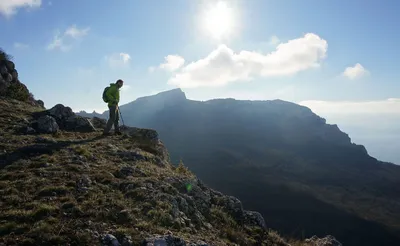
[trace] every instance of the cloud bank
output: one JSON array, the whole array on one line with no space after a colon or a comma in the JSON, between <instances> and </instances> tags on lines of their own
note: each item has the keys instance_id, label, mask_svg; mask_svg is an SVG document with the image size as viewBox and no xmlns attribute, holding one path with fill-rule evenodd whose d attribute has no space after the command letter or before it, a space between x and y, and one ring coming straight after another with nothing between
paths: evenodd
<instances>
[{"instance_id":1,"label":"cloud bank","mask_svg":"<svg viewBox=\"0 0 400 246\"><path fill-rule=\"evenodd\" d=\"M209 87L223 86L236 81L250 81L257 77L289 76L313 68L319 67L321 62L326 56L328 44L327 41L312 33L308 33L302 37L291 40L285 43L281 43L277 46L275 51L265 55L257 52L243 50L235 53L232 49L225 45L221 45L204 58L186 65L170 78L168 83L182 88Z\"/></svg>"},{"instance_id":2,"label":"cloud bank","mask_svg":"<svg viewBox=\"0 0 400 246\"><path fill-rule=\"evenodd\" d=\"M33 8L40 7L43 1L39 0L0 0L0 14L1 14L7 17L10 17L18 12L18 9L23 8Z\"/></svg>"}]
</instances>

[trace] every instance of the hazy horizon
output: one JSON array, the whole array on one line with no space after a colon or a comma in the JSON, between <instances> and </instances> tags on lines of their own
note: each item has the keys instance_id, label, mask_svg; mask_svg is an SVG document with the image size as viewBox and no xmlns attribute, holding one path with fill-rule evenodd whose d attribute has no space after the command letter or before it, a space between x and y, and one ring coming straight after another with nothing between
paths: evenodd
<instances>
[{"instance_id":1,"label":"hazy horizon","mask_svg":"<svg viewBox=\"0 0 400 246\"><path fill-rule=\"evenodd\" d=\"M228 98L255 100L280 99L308 106L315 112L348 133L354 142L365 145L370 154L380 159L400 163L400 158L396 151L399 145L396 141L400 133L396 123L400 116L400 71L394 64L400 64L400 58L396 52L400 39L396 24L400 22L400 17L397 12L400 7L400 1L331 1L299 2L289 1L201 0L197 1L177 0L153 2L124 0L108 2L71 0L67 1L37 0L0 0L0 31L2 35L2 48L14 58L20 79L38 99L42 99L47 107L60 103L68 106L75 110L94 110L98 112L107 109L101 98L104 87L122 78L125 82L121 95L121 105L132 101L141 96L181 87L189 99L204 100L215 98Z\"/></svg>"}]
</instances>

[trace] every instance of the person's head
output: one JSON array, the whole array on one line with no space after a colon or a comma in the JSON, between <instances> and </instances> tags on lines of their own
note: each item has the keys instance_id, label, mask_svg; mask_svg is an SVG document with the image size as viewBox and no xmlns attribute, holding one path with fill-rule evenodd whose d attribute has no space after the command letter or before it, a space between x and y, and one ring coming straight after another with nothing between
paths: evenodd
<instances>
[{"instance_id":1,"label":"person's head","mask_svg":"<svg viewBox=\"0 0 400 246\"><path fill-rule=\"evenodd\" d=\"M117 84L118 88L121 88L122 87L124 82L122 81L124 80L119 79L116 81L116 86Z\"/></svg>"}]
</instances>

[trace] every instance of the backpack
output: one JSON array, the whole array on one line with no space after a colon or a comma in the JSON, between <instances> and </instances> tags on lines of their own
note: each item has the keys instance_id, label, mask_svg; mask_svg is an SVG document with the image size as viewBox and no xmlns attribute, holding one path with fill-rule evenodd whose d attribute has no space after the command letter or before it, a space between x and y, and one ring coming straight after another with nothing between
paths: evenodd
<instances>
[{"instance_id":1,"label":"backpack","mask_svg":"<svg viewBox=\"0 0 400 246\"><path fill-rule=\"evenodd\" d=\"M104 89L102 97L104 102L107 103L108 103L109 99L106 94L108 89L111 88L109 86Z\"/></svg>"}]
</instances>

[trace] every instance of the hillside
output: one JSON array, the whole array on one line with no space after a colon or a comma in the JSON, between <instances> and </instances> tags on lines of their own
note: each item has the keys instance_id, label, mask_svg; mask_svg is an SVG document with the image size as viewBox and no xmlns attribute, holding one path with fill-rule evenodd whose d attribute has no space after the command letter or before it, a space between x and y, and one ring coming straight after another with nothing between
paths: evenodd
<instances>
[{"instance_id":1,"label":"hillside","mask_svg":"<svg viewBox=\"0 0 400 246\"><path fill-rule=\"evenodd\" d=\"M43 104L32 101L32 97L16 97L8 92L14 82L25 88L24 93L30 94L28 89L18 79L6 83L0 81L4 93L0 99L0 245L161 245L167 246L202 245L290 245L275 232L267 228L268 224L258 212L245 210L239 200L232 196L228 196L210 188L200 180L182 163L172 164L167 151L155 130L127 127L123 128L123 136L100 137L105 121L97 119L89 120L74 114L70 108L59 104L47 110L43 109ZM341 245L332 236L322 238L313 237L302 242L294 240L291 245ZM0 69L5 64L0 58Z\"/></svg>"},{"instance_id":2,"label":"hillside","mask_svg":"<svg viewBox=\"0 0 400 246\"><path fill-rule=\"evenodd\" d=\"M243 101L231 99L218 99L203 102L188 100L180 89L177 89L142 98L120 107L126 124L139 127L148 127L156 130L170 152L172 160L176 161L182 158L189 168L207 184L228 194L236 196L247 206L260 212L272 226L287 235L300 238L314 234L321 235L331 233L346 245L395 245L400 243L400 178L400 166L382 162L368 155L367 151L363 146L352 143L350 137L344 133L335 125L326 124L325 120L315 114L308 108L292 103L279 100L265 101ZM108 117L106 111L102 117Z\"/></svg>"}]
</instances>

